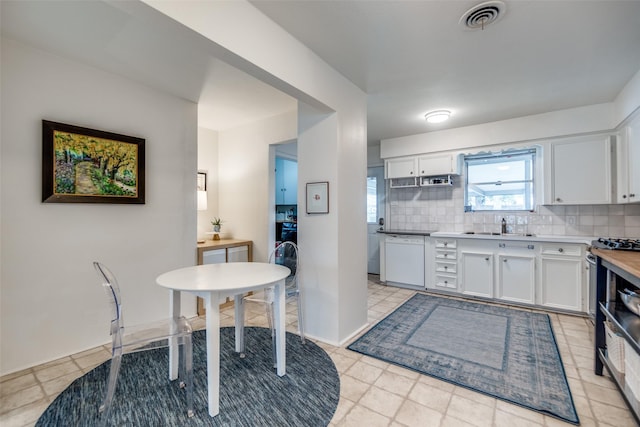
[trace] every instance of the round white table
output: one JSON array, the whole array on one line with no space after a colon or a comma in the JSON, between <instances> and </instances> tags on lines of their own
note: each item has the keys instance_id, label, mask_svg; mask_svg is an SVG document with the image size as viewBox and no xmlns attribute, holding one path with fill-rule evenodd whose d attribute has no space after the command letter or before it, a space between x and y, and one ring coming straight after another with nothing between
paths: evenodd
<instances>
[{"instance_id":1,"label":"round white table","mask_svg":"<svg viewBox=\"0 0 640 427\"><path fill-rule=\"evenodd\" d=\"M276 335L277 376L286 375L285 316L285 278L291 273L287 267L269 263L235 262L229 263L198 265L170 271L157 277L156 281L158 285L172 290L170 301L170 316L180 317L180 292L188 292L203 298L206 311L206 332L208 396L209 416L216 416L219 412L220 360L220 318L219 305L228 296L234 296L235 306L235 347L238 352L243 348L244 330L244 308L243 295L248 292L274 286L275 290L274 309L274 323ZM178 349L174 344L170 351L170 379L177 379L178 367ZM269 341L264 345L271 345Z\"/></svg>"}]
</instances>

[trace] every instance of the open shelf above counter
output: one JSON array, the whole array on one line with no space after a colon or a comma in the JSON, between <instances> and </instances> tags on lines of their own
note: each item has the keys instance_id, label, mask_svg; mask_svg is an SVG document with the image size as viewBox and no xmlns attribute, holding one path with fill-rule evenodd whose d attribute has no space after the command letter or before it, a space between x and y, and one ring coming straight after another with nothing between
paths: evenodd
<instances>
[{"instance_id":1,"label":"open shelf above counter","mask_svg":"<svg viewBox=\"0 0 640 427\"><path fill-rule=\"evenodd\" d=\"M420 187L449 187L453 186L453 179L449 174L444 176L424 176L420 177Z\"/></svg>"}]
</instances>

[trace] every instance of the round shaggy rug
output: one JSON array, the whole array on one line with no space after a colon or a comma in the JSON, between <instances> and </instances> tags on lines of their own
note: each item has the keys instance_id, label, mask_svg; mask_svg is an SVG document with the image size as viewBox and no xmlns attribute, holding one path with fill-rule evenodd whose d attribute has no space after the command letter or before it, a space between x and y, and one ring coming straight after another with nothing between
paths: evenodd
<instances>
[{"instance_id":1,"label":"round shaggy rug","mask_svg":"<svg viewBox=\"0 0 640 427\"><path fill-rule=\"evenodd\" d=\"M325 426L329 424L338 404L340 384L336 367L324 350L308 340L303 345L298 335L286 333L287 375L278 378L273 367L270 332L267 328L246 327L246 358L241 359L234 349L234 328L221 328L220 414L213 418L208 415L206 365L205 331L196 331L193 335L194 404L195 417L187 418L185 393L176 383L168 381L168 352L166 348L124 355L108 425L121 426ZM37 422L36 426L95 426L99 420L98 408L104 396L109 368L109 360L76 380L53 401Z\"/></svg>"}]
</instances>

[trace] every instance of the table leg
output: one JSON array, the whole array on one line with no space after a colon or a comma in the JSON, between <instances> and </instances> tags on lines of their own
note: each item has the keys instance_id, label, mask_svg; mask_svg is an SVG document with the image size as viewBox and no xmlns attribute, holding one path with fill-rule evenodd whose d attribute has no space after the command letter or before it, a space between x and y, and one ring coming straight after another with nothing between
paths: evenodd
<instances>
[{"instance_id":1,"label":"table leg","mask_svg":"<svg viewBox=\"0 0 640 427\"><path fill-rule=\"evenodd\" d=\"M274 324L276 331L276 343L277 365L277 376L284 376L286 373L286 330L285 326L286 312L285 283L284 279L279 282L275 285L274 306L274 312L275 316L274 320Z\"/></svg>"},{"instance_id":2,"label":"table leg","mask_svg":"<svg viewBox=\"0 0 640 427\"><path fill-rule=\"evenodd\" d=\"M238 353L244 353L245 349L244 336L244 317L245 302L242 294L236 294L234 297L234 305L235 327L235 351Z\"/></svg>"},{"instance_id":3,"label":"table leg","mask_svg":"<svg viewBox=\"0 0 640 427\"><path fill-rule=\"evenodd\" d=\"M169 344L169 376L170 380L174 380L178 378L179 358L179 350L176 338L171 338ZM181 292L174 290L170 292L170 311L169 316L172 318L176 318L180 317L181 309Z\"/></svg>"},{"instance_id":4,"label":"table leg","mask_svg":"<svg viewBox=\"0 0 640 427\"><path fill-rule=\"evenodd\" d=\"M220 311L219 313L220 297L216 292L210 292L205 296L206 322L207 369L208 404L209 408L209 415L213 417L219 414L219 396L220 374Z\"/></svg>"}]
</instances>

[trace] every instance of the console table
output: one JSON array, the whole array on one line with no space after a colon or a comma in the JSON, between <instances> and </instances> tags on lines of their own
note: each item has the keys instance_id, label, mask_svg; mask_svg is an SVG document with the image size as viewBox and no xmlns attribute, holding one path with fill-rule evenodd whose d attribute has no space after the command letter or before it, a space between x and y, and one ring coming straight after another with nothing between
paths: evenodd
<instances>
[{"instance_id":1,"label":"console table","mask_svg":"<svg viewBox=\"0 0 640 427\"><path fill-rule=\"evenodd\" d=\"M236 248L247 247L247 257L246 261L252 262L253 258L252 254L253 250L253 244L251 240L231 239L223 239L219 240L207 240L203 243L197 243L197 264L202 266L205 262L204 261L205 253L210 251L221 250L225 251L224 261L220 260L219 262L233 262L229 255L229 249ZM198 297L197 300L197 315L204 315L206 311L205 310L202 298ZM224 307L229 306L232 302L228 300L221 306Z\"/></svg>"}]
</instances>

